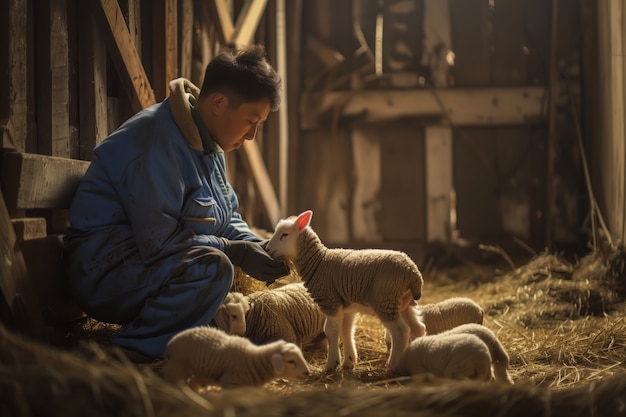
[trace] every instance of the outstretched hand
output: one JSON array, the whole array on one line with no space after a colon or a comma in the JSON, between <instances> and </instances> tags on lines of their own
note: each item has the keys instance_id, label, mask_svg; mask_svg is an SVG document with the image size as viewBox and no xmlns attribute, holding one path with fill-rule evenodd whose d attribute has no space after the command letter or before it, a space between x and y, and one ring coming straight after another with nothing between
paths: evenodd
<instances>
[{"instance_id":1,"label":"outstretched hand","mask_svg":"<svg viewBox=\"0 0 626 417\"><path fill-rule=\"evenodd\" d=\"M257 279L264 281L273 281L281 277L289 274L289 269L284 263L269 256L261 244L262 242L255 242L239 240L225 240L225 245L224 251L234 265L239 267L247 274Z\"/></svg>"}]
</instances>

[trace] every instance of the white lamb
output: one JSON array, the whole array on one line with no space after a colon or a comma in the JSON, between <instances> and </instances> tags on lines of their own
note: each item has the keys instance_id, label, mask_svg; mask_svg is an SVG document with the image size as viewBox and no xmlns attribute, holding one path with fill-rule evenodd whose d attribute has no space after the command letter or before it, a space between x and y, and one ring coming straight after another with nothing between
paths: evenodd
<instances>
[{"instance_id":1,"label":"white lamb","mask_svg":"<svg viewBox=\"0 0 626 417\"><path fill-rule=\"evenodd\" d=\"M489 348L493 370L495 380L512 384L514 383L508 371L509 363L510 359L508 354L494 332L485 326L480 324L472 323L468 323L453 328L439 334L441 335L451 335L455 334L470 335L474 335L480 338Z\"/></svg>"},{"instance_id":2,"label":"white lamb","mask_svg":"<svg viewBox=\"0 0 626 417\"><path fill-rule=\"evenodd\" d=\"M309 367L297 345L283 341L278 341L265 345L256 345L242 336L230 335L219 329L207 326L200 326L183 331L174 336L168 344L165 354L165 362L162 372L164 379L178 385L186 384L196 392L210 385L218 385L224 388L243 386L258 386L279 378L303 382L309 375Z\"/></svg>"},{"instance_id":3,"label":"white lamb","mask_svg":"<svg viewBox=\"0 0 626 417\"><path fill-rule=\"evenodd\" d=\"M396 367L390 372L401 377L423 373L430 373L438 377L457 379L468 379L480 381L488 381L493 379L491 364L491 357L488 346L478 337L472 334L441 334L437 335L419 337L412 341Z\"/></svg>"},{"instance_id":4,"label":"white lamb","mask_svg":"<svg viewBox=\"0 0 626 417\"><path fill-rule=\"evenodd\" d=\"M221 329L229 334L244 335L246 328L246 315L250 308L248 300L241 292L229 292L215 314L213 318L216 327Z\"/></svg>"},{"instance_id":5,"label":"white lamb","mask_svg":"<svg viewBox=\"0 0 626 417\"><path fill-rule=\"evenodd\" d=\"M472 299L465 297L453 297L436 303L417 305L417 303L413 303L401 314L406 321L411 321L406 316L412 314L420 317L426 328L426 334L430 335L437 334L463 324L470 323L482 324L484 317L484 311L482 307ZM410 340L413 340L421 335L412 329ZM388 349L390 346L390 338L385 331L385 339Z\"/></svg>"},{"instance_id":6,"label":"white lamb","mask_svg":"<svg viewBox=\"0 0 626 417\"><path fill-rule=\"evenodd\" d=\"M244 336L257 344L265 343L280 339L297 344L302 347L315 341L324 335L324 328L325 317L302 283L292 283L275 289L256 291L247 296L250 308L246 315L246 330Z\"/></svg>"},{"instance_id":7,"label":"white lamb","mask_svg":"<svg viewBox=\"0 0 626 417\"><path fill-rule=\"evenodd\" d=\"M354 319L359 312L377 316L390 334L392 343L387 365L389 370L396 366L409 342L410 327L400 315L411 302L420 298L423 284L423 278L418 268L408 255L398 251L375 249L352 250L346 249L330 249L325 246L310 226L312 211L308 210L295 217L279 220L273 236L266 248L272 257L285 259L294 265L308 291L326 317L325 332L328 342L328 351L326 371L334 370L340 363L339 337L342 339L344 353L342 365L344 369L352 369L357 360L357 353L354 341ZM409 319L415 319L414 327L425 329L414 315L409 315Z\"/></svg>"}]
</instances>

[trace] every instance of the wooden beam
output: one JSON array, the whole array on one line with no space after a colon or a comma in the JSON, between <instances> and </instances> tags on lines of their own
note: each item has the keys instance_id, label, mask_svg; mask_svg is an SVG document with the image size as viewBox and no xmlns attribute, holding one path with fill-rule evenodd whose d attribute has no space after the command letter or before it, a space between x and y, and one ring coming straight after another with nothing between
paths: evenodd
<instances>
[{"instance_id":1,"label":"wooden beam","mask_svg":"<svg viewBox=\"0 0 626 417\"><path fill-rule=\"evenodd\" d=\"M231 10L226 0L215 0L213 1L209 1L210 6L211 5L216 16L215 22L217 27L217 33L222 44L227 44L232 41L235 30L233 23Z\"/></svg>"},{"instance_id":2,"label":"wooden beam","mask_svg":"<svg viewBox=\"0 0 626 417\"><path fill-rule=\"evenodd\" d=\"M91 0L93 13L104 35L110 53L119 75L126 88L133 110L137 112L144 108L156 103L155 96L140 59L119 6L116 0Z\"/></svg>"},{"instance_id":3,"label":"wooden beam","mask_svg":"<svg viewBox=\"0 0 626 417\"><path fill-rule=\"evenodd\" d=\"M518 125L544 123L544 99L545 91L543 87L528 86L511 88L436 89L398 90L373 90L315 93L303 94L300 104L301 128L306 130L326 127L336 116L340 119L352 118L357 119L360 124L384 122L405 118L429 118L456 125Z\"/></svg>"},{"instance_id":4,"label":"wooden beam","mask_svg":"<svg viewBox=\"0 0 626 417\"><path fill-rule=\"evenodd\" d=\"M264 206L268 221L273 227L281 217L281 212L279 203L264 162L257 141L244 141L242 157L245 169L250 177L254 179L254 185L257 192L261 199Z\"/></svg>"},{"instance_id":5,"label":"wooden beam","mask_svg":"<svg viewBox=\"0 0 626 417\"><path fill-rule=\"evenodd\" d=\"M79 180L86 172L89 162L72 159L34 154L11 152L6 152L3 156L2 162L1 181L1 188L4 194L7 207L10 211L15 210L43 208L56 209L63 209L69 206Z\"/></svg>"},{"instance_id":6,"label":"wooden beam","mask_svg":"<svg viewBox=\"0 0 626 417\"><path fill-rule=\"evenodd\" d=\"M426 240L431 241L438 241L445 242L450 240L452 236L451 210L453 209L451 201L451 193L453 189L453 181L452 168L453 164L452 131L448 126L427 126L425 130L426 170L425 176L426 184Z\"/></svg>"},{"instance_id":7,"label":"wooden beam","mask_svg":"<svg viewBox=\"0 0 626 417\"><path fill-rule=\"evenodd\" d=\"M152 3L152 17L153 21L152 26L152 75L155 98L158 102L169 96L169 82L178 77L177 34L178 23L177 12L177 0L159 0Z\"/></svg>"},{"instance_id":8,"label":"wooden beam","mask_svg":"<svg viewBox=\"0 0 626 417\"><path fill-rule=\"evenodd\" d=\"M250 44L254 39L254 35L257 29L260 20L264 13L267 2L267 0L248 0L244 5L238 16L232 39L232 43L239 47Z\"/></svg>"}]
</instances>

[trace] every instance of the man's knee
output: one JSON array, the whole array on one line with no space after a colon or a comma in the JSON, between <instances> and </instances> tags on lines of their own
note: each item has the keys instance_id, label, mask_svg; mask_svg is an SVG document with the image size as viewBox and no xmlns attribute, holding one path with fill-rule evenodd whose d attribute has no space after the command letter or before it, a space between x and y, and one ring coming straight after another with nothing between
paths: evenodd
<instances>
[{"instance_id":1,"label":"man's knee","mask_svg":"<svg viewBox=\"0 0 626 417\"><path fill-rule=\"evenodd\" d=\"M234 277L234 267L225 253L218 249L211 247L192 247L188 254L193 259L193 263L203 277L215 282L221 284L228 289L231 287Z\"/></svg>"}]
</instances>

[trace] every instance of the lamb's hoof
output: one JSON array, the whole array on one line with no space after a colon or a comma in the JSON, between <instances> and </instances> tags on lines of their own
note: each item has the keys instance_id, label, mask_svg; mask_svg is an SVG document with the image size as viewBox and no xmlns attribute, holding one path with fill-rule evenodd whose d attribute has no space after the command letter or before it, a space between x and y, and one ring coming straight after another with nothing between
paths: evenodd
<instances>
[{"instance_id":1,"label":"lamb's hoof","mask_svg":"<svg viewBox=\"0 0 626 417\"><path fill-rule=\"evenodd\" d=\"M342 366L342 370L352 371L354 369L355 365L355 363L354 362L350 362L348 363L344 363Z\"/></svg>"}]
</instances>

